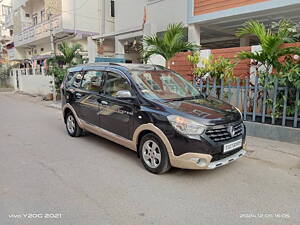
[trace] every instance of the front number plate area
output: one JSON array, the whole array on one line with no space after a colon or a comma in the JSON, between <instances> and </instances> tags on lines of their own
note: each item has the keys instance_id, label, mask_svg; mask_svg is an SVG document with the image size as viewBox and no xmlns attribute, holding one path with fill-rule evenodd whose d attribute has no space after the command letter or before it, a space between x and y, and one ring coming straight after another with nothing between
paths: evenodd
<instances>
[{"instance_id":1,"label":"front number plate area","mask_svg":"<svg viewBox=\"0 0 300 225\"><path fill-rule=\"evenodd\" d=\"M242 147L242 139L241 139L239 140L238 140L234 142L229 143L224 145L224 150L223 152L225 153L236 149Z\"/></svg>"}]
</instances>

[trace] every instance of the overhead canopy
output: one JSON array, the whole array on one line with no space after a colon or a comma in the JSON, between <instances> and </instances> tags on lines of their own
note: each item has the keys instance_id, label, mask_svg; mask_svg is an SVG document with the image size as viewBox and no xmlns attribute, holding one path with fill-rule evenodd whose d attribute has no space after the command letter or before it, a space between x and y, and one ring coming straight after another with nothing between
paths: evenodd
<instances>
[{"instance_id":1,"label":"overhead canopy","mask_svg":"<svg viewBox=\"0 0 300 225\"><path fill-rule=\"evenodd\" d=\"M277 22L281 19L289 19L294 22L300 22L300 1L299 4L295 4L287 6L267 9L268 10L261 10L257 7L257 11L249 13L243 13L243 11L239 11L234 15L231 16L229 15L222 17L222 12L220 12L220 16L217 18L210 18L208 15L204 17L204 15L199 17L199 20L192 23L197 24L200 26L200 30L201 44L205 47L209 48L213 48L224 47L224 43L226 43L227 47L234 47L239 46L241 40L234 35L240 27L247 21L252 20L257 20L264 23L268 26L273 22ZM255 44L256 40L254 39L250 39L250 44ZM200 19L205 18L207 19Z\"/></svg>"}]
</instances>

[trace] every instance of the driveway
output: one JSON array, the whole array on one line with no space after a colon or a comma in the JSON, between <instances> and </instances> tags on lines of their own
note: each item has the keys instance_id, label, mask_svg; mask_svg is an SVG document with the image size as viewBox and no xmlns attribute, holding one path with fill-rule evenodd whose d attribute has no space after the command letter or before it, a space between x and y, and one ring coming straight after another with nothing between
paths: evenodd
<instances>
[{"instance_id":1,"label":"driveway","mask_svg":"<svg viewBox=\"0 0 300 225\"><path fill-rule=\"evenodd\" d=\"M9 93L0 93L0 225L18 224L43 225L53 224L84 225L159 225L264 224L278 224L293 225L300 224L300 146L250 137L248 139L248 151L247 156L227 166L211 171L195 171L175 169L164 175L153 175L145 170L135 153L109 141L91 134L78 138L72 138L67 135L60 111L46 106L50 103L42 103L40 99Z\"/></svg>"}]
</instances>

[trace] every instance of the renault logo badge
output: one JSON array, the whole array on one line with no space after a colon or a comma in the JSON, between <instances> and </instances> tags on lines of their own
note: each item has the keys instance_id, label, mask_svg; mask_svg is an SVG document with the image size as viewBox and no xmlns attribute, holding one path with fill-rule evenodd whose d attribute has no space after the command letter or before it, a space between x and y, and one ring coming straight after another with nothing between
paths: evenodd
<instances>
[{"instance_id":1,"label":"renault logo badge","mask_svg":"<svg viewBox=\"0 0 300 225\"><path fill-rule=\"evenodd\" d=\"M228 132L230 133L231 137L234 137L235 133L234 127L233 126L229 126L227 129Z\"/></svg>"}]
</instances>

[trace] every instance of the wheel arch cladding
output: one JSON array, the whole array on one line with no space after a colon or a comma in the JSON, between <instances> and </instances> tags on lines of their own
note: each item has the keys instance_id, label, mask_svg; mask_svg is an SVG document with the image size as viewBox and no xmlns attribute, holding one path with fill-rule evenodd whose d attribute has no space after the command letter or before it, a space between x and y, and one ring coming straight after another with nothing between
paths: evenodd
<instances>
[{"instance_id":1,"label":"wheel arch cladding","mask_svg":"<svg viewBox=\"0 0 300 225\"><path fill-rule=\"evenodd\" d=\"M77 115L76 112L72 106L68 103L69 104L66 104L63 108L63 114L64 118L66 114L67 116L67 113L70 113L66 111L69 110L70 110L70 111L73 115L74 116L76 121L81 129L84 129L84 127L80 119Z\"/></svg>"},{"instance_id":2,"label":"wheel arch cladding","mask_svg":"<svg viewBox=\"0 0 300 225\"><path fill-rule=\"evenodd\" d=\"M139 136L141 132L146 131L153 133L160 138L162 142L165 146L168 153L169 158L172 166L173 164L175 159L172 147L168 139L161 129L160 129L151 123L147 123L140 126L135 130L133 137L133 142L134 142L136 147L137 147L138 139ZM139 149L135 149L137 150Z\"/></svg>"},{"instance_id":3,"label":"wheel arch cladding","mask_svg":"<svg viewBox=\"0 0 300 225\"><path fill-rule=\"evenodd\" d=\"M63 113L64 122L66 123L66 116L70 113L72 113L72 110L70 108L66 108Z\"/></svg>"},{"instance_id":4,"label":"wheel arch cladding","mask_svg":"<svg viewBox=\"0 0 300 225\"><path fill-rule=\"evenodd\" d=\"M146 135L150 133L151 133L157 136L153 131L149 130L145 129L147 130L142 130L138 135L136 146L137 150L137 154L140 159L140 154L139 149L142 138Z\"/></svg>"}]
</instances>

